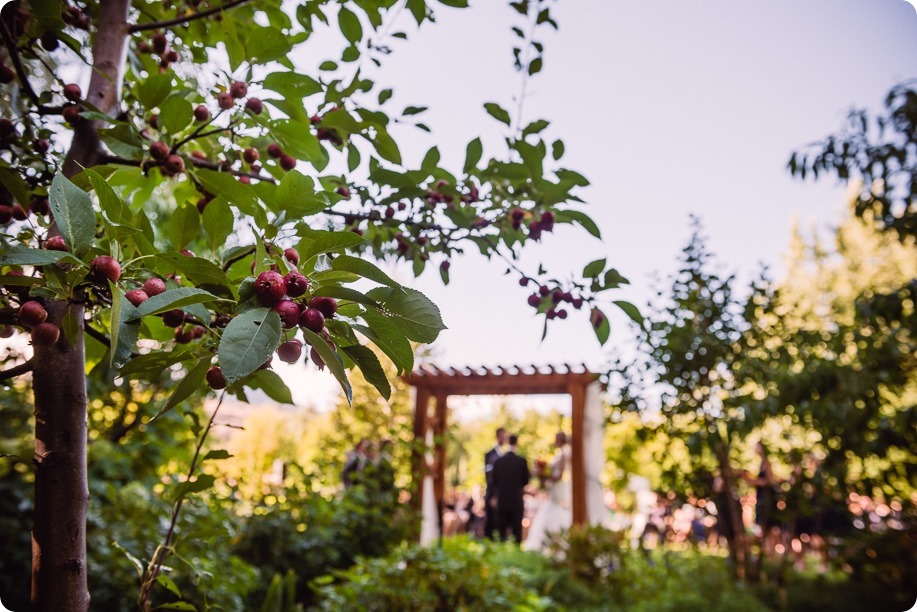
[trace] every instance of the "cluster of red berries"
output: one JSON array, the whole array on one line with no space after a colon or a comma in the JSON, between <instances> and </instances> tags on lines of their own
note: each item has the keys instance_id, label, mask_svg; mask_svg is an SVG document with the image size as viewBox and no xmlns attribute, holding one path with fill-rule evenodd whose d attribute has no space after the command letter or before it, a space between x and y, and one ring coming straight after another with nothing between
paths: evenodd
<instances>
[{"instance_id":1,"label":"cluster of red berries","mask_svg":"<svg viewBox=\"0 0 917 612\"><path fill-rule=\"evenodd\" d=\"M157 32L151 38L149 42L145 41L141 42L138 46L139 53L146 53L158 55L160 63L160 70L163 71L169 68L172 63L179 61L180 58L178 52L170 48L166 35L161 32Z\"/></svg>"},{"instance_id":2,"label":"cluster of red berries","mask_svg":"<svg viewBox=\"0 0 917 612\"><path fill-rule=\"evenodd\" d=\"M4 203L0 203L0 225L6 225L16 221L25 221L30 213L38 215L48 215L50 211L50 205L47 197L41 196L33 196L29 207L25 208L20 204L9 200Z\"/></svg>"},{"instance_id":3,"label":"cluster of red berries","mask_svg":"<svg viewBox=\"0 0 917 612\"><path fill-rule=\"evenodd\" d=\"M584 299L580 297L574 297L570 292L566 292L558 289L552 291L549 287L542 285L538 287L538 292L530 295L527 300L528 304L532 307L538 309L545 300L550 300L552 307L545 312L548 319L560 318L561 319L566 319L568 315L567 310L557 307L564 302L569 303L577 310L581 309L584 304ZM520 286L527 287L530 280L526 277L522 277L519 282Z\"/></svg>"},{"instance_id":4,"label":"cluster of red berries","mask_svg":"<svg viewBox=\"0 0 917 612\"><path fill-rule=\"evenodd\" d=\"M529 237L535 240L540 240L542 232L552 232L555 222L555 213L551 210L542 212L540 216L537 220L533 219L527 226ZM520 230L527 214L525 210L516 206L510 212L509 216L511 227L516 230Z\"/></svg>"},{"instance_id":5,"label":"cluster of red berries","mask_svg":"<svg viewBox=\"0 0 917 612\"><path fill-rule=\"evenodd\" d=\"M294 169L297 162L295 158L285 153L278 143L270 143L267 148L267 153L270 158L278 160L278 162L281 168L286 171L290 171Z\"/></svg>"},{"instance_id":6,"label":"cluster of red berries","mask_svg":"<svg viewBox=\"0 0 917 612\"><path fill-rule=\"evenodd\" d=\"M310 117L310 121L311 125L316 126L316 136L319 141L329 141L334 145L339 147L343 146L344 142L337 130L321 126L322 116L317 114ZM335 106L327 112L334 112L340 110L340 106Z\"/></svg>"}]
</instances>

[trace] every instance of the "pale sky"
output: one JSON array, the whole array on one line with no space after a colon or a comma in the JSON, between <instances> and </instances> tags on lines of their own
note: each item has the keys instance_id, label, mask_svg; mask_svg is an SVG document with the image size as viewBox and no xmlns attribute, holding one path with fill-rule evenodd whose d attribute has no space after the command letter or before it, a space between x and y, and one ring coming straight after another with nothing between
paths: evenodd
<instances>
[{"instance_id":1,"label":"pale sky","mask_svg":"<svg viewBox=\"0 0 917 612\"><path fill-rule=\"evenodd\" d=\"M823 228L838 219L846 190L829 178L815 184L791 178L785 167L791 151L838 130L851 107L881 108L884 95L894 83L917 76L917 10L902 0L774 2L565 0L552 6L561 30L541 37L546 46L544 70L529 83L524 118L551 120L546 138L566 141L564 165L585 175L593 184L580 193L604 235L602 243L577 230L564 229L549 236L524 259L530 270L542 262L559 276L578 271L591 260L606 256L633 284L608 296L644 306L651 295L651 275L670 273L689 235L688 214L700 215L717 260L747 280L764 261L778 273L793 220ZM472 0L472 9L456 10L438 6L439 21L414 31L406 11L395 27L410 32L409 42L394 41L394 52L372 78L394 89L393 106L414 104L431 107L424 117L433 134L405 128L394 131L406 160L417 164L430 146L439 145L445 167L460 170L467 142L478 135L496 151L505 133L481 108L489 100L514 110L520 82L512 67L514 13L500 0ZM452 263L450 286L443 287L435 267L415 281L405 269L398 278L425 293L439 305L448 328L433 347L438 365L586 363L597 369L606 361L609 347L626 345L631 336L624 319L610 308L613 335L604 349L599 346L583 314L556 323L541 343L542 322L524 302L529 293L503 274L505 266L471 254ZM327 405L335 392L330 375L303 374L303 365L277 369L291 383L298 402Z\"/></svg>"}]
</instances>

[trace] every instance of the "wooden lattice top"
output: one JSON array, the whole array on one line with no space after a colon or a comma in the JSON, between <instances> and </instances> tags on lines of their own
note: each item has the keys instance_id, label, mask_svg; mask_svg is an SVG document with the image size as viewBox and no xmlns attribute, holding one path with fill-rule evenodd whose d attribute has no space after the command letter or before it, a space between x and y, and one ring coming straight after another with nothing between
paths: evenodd
<instances>
[{"instance_id":1,"label":"wooden lattice top","mask_svg":"<svg viewBox=\"0 0 917 612\"><path fill-rule=\"evenodd\" d=\"M506 368L498 366L493 368L481 367L448 368L442 369L426 363L404 378L411 385L427 391L432 395L497 395L568 394L574 388L581 388L597 380L599 376L589 371L585 364L578 366L563 365L558 367L552 366L513 366Z\"/></svg>"}]
</instances>

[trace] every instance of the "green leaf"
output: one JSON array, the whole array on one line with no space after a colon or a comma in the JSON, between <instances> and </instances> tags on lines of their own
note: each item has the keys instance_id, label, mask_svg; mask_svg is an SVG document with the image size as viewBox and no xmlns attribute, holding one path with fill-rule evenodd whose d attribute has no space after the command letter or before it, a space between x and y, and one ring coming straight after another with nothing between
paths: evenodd
<instances>
[{"instance_id":1,"label":"green leaf","mask_svg":"<svg viewBox=\"0 0 917 612\"><path fill-rule=\"evenodd\" d=\"M591 183L581 174L571 170L561 169L554 172L562 182L566 182L578 186L587 186Z\"/></svg>"},{"instance_id":2,"label":"green leaf","mask_svg":"<svg viewBox=\"0 0 917 612\"><path fill-rule=\"evenodd\" d=\"M159 124L166 133L173 134L177 134L186 128L193 120L193 110L191 104L184 98L177 96L171 96L160 105Z\"/></svg>"},{"instance_id":3,"label":"green leaf","mask_svg":"<svg viewBox=\"0 0 917 612\"><path fill-rule=\"evenodd\" d=\"M277 189L275 200L276 210L287 212L289 218L299 218L312 215L322 211L328 206L328 202L323 195L316 191L314 180L294 170L286 173Z\"/></svg>"},{"instance_id":4,"label":"green leaf","mask_svg":"<svg viewBox=\"0 0 917 612\"><path fill-rule=\"evenodd\" d=\"M167 402L163 407L153 418L152 421L161 416L189 397L201 388L204 384L206 373L210 367L211 361L211 357L208 353L206 357L199 359L197 363L189 370L176 386L172 394Z\"/></svg>"},{"instance_id":5,"label":"green leaf","mask_svg":"<svg viewBox=\"0 0 917 612\"><path fill-rule=\"evenodd\" d=\"M543 66L543 59L540 57L535 57L530 63L528 69L528 73L530 76L535 74L541 70Z\"/></svg>"},{"instance_id":6,"label":"green leaf","mask_svg":"<svg viewBox=\"0 0 917 612\"><path fill-rule=\"evenodd\" d=\"M372 142L373 142L379 155L384 159L393 163L401 165L402 159L398 146L388 133L383 130L377 130L375 137Z\"/></svg>"},{"instance_id":7,"label":"green leaf","mask_svg":"<svg viewBox=\"0 0 917 612\"><path fill-rule=\"evenodd\" d=\"M336 251L340 252L353 247L364 242L363 238L352 232L348 231L322 231L317 233L317 237L305 248L301 254L301 260L304 264L314 257L320 254Z\"/></svg>"},{"instance_id":8,"label":"green leaf","mask_svg":"<svg viewBox=\"0 0 917 612\"><path fill-rule=\"evenodd\" d=\"M169 219L167 230L168 236L174 248L177 250L183 249L186 245L196 238L200 232L200 215L196 207L197 206L185 204L177 208L172 214Z\"/></svg>"},{"instance_id":9,"label":"green leaf","mask_svg":"<svg viewBox=\"0 0 917 612\"><path fill-rule=\"evenodd\" d=\"M524 137L531 134L538 134L549 126L549 122L543 119L534 121L524 128L522 133Z\"/></svg>"},{"instance_id":10,"label":"green leaf","mask_svg":"<svg viewBox=\"0 0 917 612\"><path fill-rule=\"evenodd\" d=\"M353 329L361 333L383 351L392 361L398 370L399 374L409 372L413 369L414 358L413 349L407 338L385 317L369 310L361 315L369 327L356 324L352 325Z\"/></svg>"},{"instance_id":11,"label":"green leaf","mask_svg":"<svg viewBox=\"0 0 917 612\"><path fill-rule=\"evenodd\" d=\"M224 196L219 196L208 203L203 212L202 219L203 226L209 238L209 245L211 249L216 252L224 245L228 236L232 234L234 223L234 216Z\"/></svg>"},{"instance_id":12,"label":"green leaf","mask_svg":"<svg viewBox=\"0 0 917 612\"><path fill-rule=\"evenodd\" d=\"M604 271L607 259L603 258L591 262L584 267L583 272L583 277L588 278L596 277Z\"/></svg>"},{"instance_id":13,"label":"green leaf","mask_svg":"<svg viewBox=\"0 0 917 612\"><path fill-rule=\"evenodd\" d=\"M145 154L143 146L135 130L130 125L118 125L112 128L99 130L99 132L102 142L116 155L127 159L138 160L142 159Z\"/></svg>"},{"instance_id":14,"label":"green leaf","mask_svg":"<svg viewBox=\"0 0 917 612\"><path fill-rule=\"evenodd\" d=\"M265 64L285 58L292 49L294 41L281 30L273 27L262 27L251 33L247 39L248 60L253 64Z\"/></svg>"},{"instance_id":15,"label":"green leaf","mask_svg":"<svg viewBox=\"0 0 917 612\"><path fill-rule=\"evenodd\" d=\"M564 210L555 212L557 222L574 222L578 223L592 235L597 238L601 239L601 233L598 227L592 219L588 215L577 210Z\"/></svg>"},{"instance_id":16,"label":"green leaf","mask_svg":"<svg viewBox=\"0 0 917 612\"><path fill-rule=\"evenodd\" d=\"M401 290L402 286L391 278L374 264L369 261L359 258L347 255L340 255L334 259L331 269L350 272L393 288Z\"/></svg>"},{"instance_id":17,"label":"green leaf","mask_svg":"<svg viewBox=\"0 0 917 612\"><path fill-rule=\"evenodd\" d=\"M343 6L338 13L338 21L341 31L349 42L354 43L359 42L362 38L363 33L362 26L359 19L355 13Z\"/></svg>"},{"instance_id":18,"label":"green leaf","mask_svg":"<svg viewBox=\"0 0 917 612\"><path fill-rule=\"evenodd\" d=\"M278 374L270 370L257 370L251 375L245 378L242 384L252 389L260 389L269 397L278 403L287 404L294 404L290 390Z\"/></svg>"},{"instance_id":19,"label":"green leaf","mask_svg":"<svg viewBox=\"0 0 917 612\"><path fill-rule=\"evenodd\" d=\"M272 133L286 153L298 159L304 159L314 164L325 163L325 152L318 140L306 123L289 120L282 120L274 123Z\"/></svg>"},{"instance_id":20,"label":"green leaf","mask_svg":"<svg viewBox=\"0 0 917 612\"><path fill-rule=\"evenodd\" d=\"M217 449L209 451L205 454L202 460L204 461L209 460L220 460L230 458L233 456L228 451L221 449Z\"/></svg>"},{"instance_id":21,"label":"green leaf","mask_svg":"<svg viewBox=\"0 0 917 612\"><path fill-rule=\"evenodd\" d=\"M160 254L158 258L162 261L166 262L180 272L189 280L199 286L206 286L212 291L217 291L217 287L226 287L220 294L231 294L231 283L223 270L208 260L200 257L188 257L179 253L169 252Z\"/></svg>"},{"instance_id":22,"label":"green leaf","mask_svg":"<svg viewBox=\"0 0 917 612\"><path fill-rule=\"evenodd\" d=\"M215 477L207 474L202 474L193 477L186 481L178 483L171 493L171 500L174 502L184 498L188 495L206 490L212 487L215 481ZM176 608L179 609L194 609L193 606L190 608Z\"/></svg>"},{"instance_id":23,"label":"green leaf","mask_svg":"<svg viewBox=\"0 0 917 612\"><path fill-rule=\"evenodd\" d=\"M260 307L251 309L236 316L225 329L219 344L218 351L220 366L228 384L231 385L255 371L269 359L277 347L281 336L281 325L279 315L271 309Z\"/></svg>"},{"instance_id":24,"label":"green leaf","mask_svg":"<svg viewBox=\"0 0 917 612\"><path fill-rule=\"evenodd\" d=\"M159 105L168 95L171 89L171 72L159 74L154 74L150 76L141 83L138 88L138 98L145 109L150 110Z\"/></svg>"},{"instance_id":25,"label":"green leaf","mask_svg":"<svg viewBox=\"0 0 917 612\"><path fill-rule=\"evenodd\" d=\"M465 8L469 7L468 0L439 0L440 3L446 6L457 8Z\"/></svg>"},{"instance_id":26,"label":"green leaf","mask_svg":"<svg viewBox=\"0 0 917 612\"><path fill-rule=\"evenodd\" d=\"M91 200L88 194L73 183L59 172L54 178L49 193L50 206L55 220L68 247L69 251L78 257L82 257L92 245L95 239L96 220Z\"/></svg>"},{"instance_id":27,"label":"green leaf","mask_svg":"<svg viewBox=\"0 0 917 612\"><path fill-rule=\"evenodd\" d=\"M382 397L389 401L391 394L391 386L381 365L376 355L372 350L365 346L359 345L353 346L345 346L340 349L351 358L363 374L365 379L373 385L379 392Z\"/></svg>"},{"instance_id":28,"label":"green leaf","mask_svg":"<svg viewBox=\"0 0 917 612\"><path fill-rule=\"evenodd\" d=\"M158 375L164 370L179 362L186 361L196 358L196 355L190 352L176 349L172 351L156 351L138 356L132 359L120 368L121 375L128 377L135 374L146 375L154 374ZM123 313L120 319L124 319ZM114 336L112 341L114 345Z\"/></svg>"},{"instance_id":29,"label":"green leaf","mask_svg":"<svg viewBox=\"0 0 917 612\"><path fill-rule=\"evenodd\" d=\"M176 610L185 611L196 612L197 608L192 604L188 602L181 601L179 602L172 602L158 605L156 608L158 610Z\"/></svg>"},{"instance_id":30,"label":"green leaf","mask_svg":"<svg viewBox=\"0 0 917 612\"><path fill-rule=\"evenodd\" d=\"M412 15L419 26L427 16L427 9L425 0L407 0L407 6Z\"/></svg>"},{"instance_id":31,"label":"green leaf","mask_svg":"<svg viewBox=\"0 0 917 612\"><path fill-rule=\"evenodd\" d=\"M110 322L111 332L111 364L113 368L120 369L130 358L139 337L140 324L137 313L137 308L126 299L123 294L114 284L110 283L113 296L120 296L120 299L113 299Z\"/></svg>"},{"instance_id":32,"label":"green leaf","mask_svg":"<svg viewBox=\"0 0 917 612\"><path fill-rule=\"evenodd\" d=\"M552 149L552 155L554 160L558 160L563 156L565 148L563 141L559 139L553 142Z\"/></svg>"},{"instance_id":33,"label":"green leaf","mask_svg":"<svg viewBox=\"0 0 917 612\"><path fill-rule=\"evenodd\" d=\"M427 107L409 106L404 109L403 114L404 116L408 116L420 114L426 111L429 108Z\"/></svg>"},{"instance_id":34,"label":"green leaf","mask_svg":"<svg viewBox=\"0 0 917 612\"><path fill-rule=\"evenodd\" d=\"M337 63L333 61L328 60L323 62L319 65L319 70L326 71L333 71L337 69Z\"/></svg>"},{"instance_id":35,"label":"green leaf","mask_svg":"<svg viewBox=\"0 0 917 612\"><path fill-rule=\"evenodd\" d=\"M465 163L464 162L463 172L467 173L474 169L475 169L483 154L483 147L480 138L476 138L467 144Z\"/></svg>"},{"instance_id":36,"label":"green leaf","mask_svg":"<svg viewBox=\"0 0 917 612\"><path fill-rule=\"evenodd\" d=\"M389 288L378 288L367 292L367 296L383 304L383 313L389 317L393 325L409 339L417 342L428 343L435 341L441 331L447 328L442 321L439 309L424 295L420 292L409 288L399 291Z\"/></svg>"},{"instance_id":37,"label":"green leaf","mask_svg":"<svg viewBox=\"0 0 917 612\"><path fill-rule=\"evenodd\" d=\"M420 168L425 172L431 172L435 170L440 161L441 157L440 153L437 147L431 147L423 159Z\"/></svg>"},{"instance_id":38,"label":"green leaf","mask_svg":"<svg viewBox=\"0 0 917 612\"><path fill-rule=\"evenodd\" d=\"M511 125L511 119L510 114L496 103L485 103L484 106L485 110L492 116L499 121L507 125Z\"/></svg>"},{"instance_id":39,"label":"green leaf","mask_svg":"<svg viewBox=\"0 0 917 612\"><path fill-rule=\"evenodd\" d=\"M638 308L630 302L624 301L614 301L613 303L619 307L627 316L642 328L644 325L644 319Z\"/></svg>"},{"instance_id":40,"label":"green leaf","mask_svg":"<svg viewBox=\"0 0 917 612\"><path fill-rule=\"evenodd\" d=\"M600 344L604 345L608 339L610 334L610 324L606 315L599 308L593 308L590 315L590 321Z\"/></svg>"},{"instance_id":41,"label":"green leaf","mask_svg":"<svg viewBox=\"0 0 917 612\"><path fill-rule=\"evenodd\" d=\"M393 93L393 89L384 89L379 93L378 98L379 104L382 105L392 97Z\"/></svg>"},{"instance_id":42,"label":"green leaf","mask_svg":"<svg viewBox=\"0 0 917 612\"><path fill-rule=\"evenodd\" d=\"M181 596L180 591L174 581L165 574L159 573L157 576L157 582L162 586L180 598Z\"/></svg>"},{"instance_id":43,"label":"green leaf","mask_svg":"<svg viewBox=\"0 0 917 612\"><path fill-rule=\"evenodd\" d=\"M5 166L0 165L0 183L11 193L15 200L21 203L28 202L29 196L30 188L19 174L15 173Z\"/></svg>"},{"instance_id":44,"label":"green leaf","mask_svg":"<svg viewBox=\"0 0 917 612\"><path fill-rule=\"evenodd\" d=\"M235 205L244 213L254 216L261 208L255 191L248 185L241 183L228 173L223 173L205 169L199 169L195 171L195 175L209 193L216 195L223 195L230 203Z\"/></svg>"},{"instance_id":45,"label":"green leaf","mask_svg":"<svg viewBox=\"0 0 917 612\"><path fill-rule=\"evenodd\" d=\"M319 335L307 329L303 329L303 332L310 345L314 348L321 358L325 365L338 381L345 393L349 404L352 403L352 389L347 377L341 358L337 354Z\"/></svg>"},{"instance_id":46,"label":"green leaf","mask_svg":"<svg viewBox=\"0 0 917 612\"><path fill-rule=\"evenodd\" d=\"M158 295L149 298L136 308L136 314L131 320L138 319L142 317L161 313L188 305L209 302L219 299L209 292L197 288L187 287L180 287L174 289L170 289Z\"/></svg>"},{"instance_id":47,"label":"green leaf","mask_svg":"<svg viewBox=\"0 0 917 612\"><path fill-rule=\"evenodd\" d=\"M63 261L75 263L81 263L79 259L67 252L27 248L21 245L16 244L11 247L0 254L0 265L26 265L39 266L51 264Z\"/></svg>"},{"instance_id":48,"label":"green leaf","mask_svg":"<svg viewBox=\"0 0 917 612\"><path fill-rule=\"evenodd\" d=\"M119 224L130 224L132 213L129 208L123 202L106 180L96 172L87 168L82 172L89 180L99 200L100 206L102 210L112 222Z\"/></svg>"},{"instance_id":49,"label":"green leaf","mask_svg":"<svg viewBox=\"0 0 917 612\"><path fill-rule=\"evenodd\" d=\"M322 85L314 79L306 75L286 71L273 73L267 76L263 82L263 87L281 93L287 97L302 98L324 91Z\"/></svg>"}]
</instances>

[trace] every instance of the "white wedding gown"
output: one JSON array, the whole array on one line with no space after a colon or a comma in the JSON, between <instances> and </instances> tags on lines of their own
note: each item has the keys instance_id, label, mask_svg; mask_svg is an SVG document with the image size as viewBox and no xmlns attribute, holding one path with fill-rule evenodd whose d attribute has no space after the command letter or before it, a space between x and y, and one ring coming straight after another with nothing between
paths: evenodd
<instances>
[{"instance_id":1,"label":"white wedding gown","mask_svg":"<svg viewBox=\"0 0 917 612\"><path fill-rule=\"evenodd\" d=\"M569 452L565 449L556 452L551 464L551 474L553 483L548 490L548 497L542 501L533 518L525 542L525 550L538 551L545 551L548 543L548 534L554 533L568 529L572 523L572 489L570 480L568 476Z\"/></svg>"}]
</instances>

